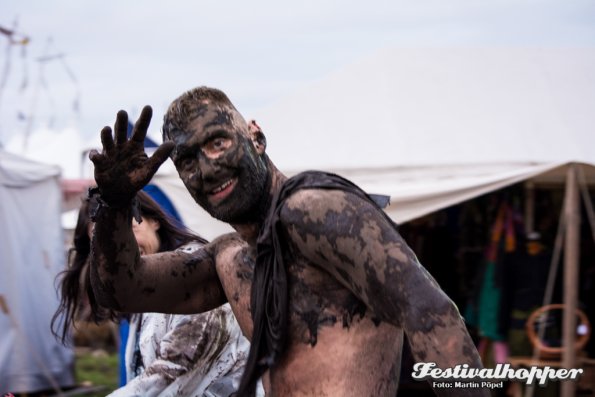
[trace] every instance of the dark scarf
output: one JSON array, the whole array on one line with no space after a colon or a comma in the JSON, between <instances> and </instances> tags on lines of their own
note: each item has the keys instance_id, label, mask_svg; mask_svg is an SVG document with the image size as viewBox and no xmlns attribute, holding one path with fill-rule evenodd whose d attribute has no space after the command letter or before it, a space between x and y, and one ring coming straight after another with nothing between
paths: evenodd
<instances>
[{"instance_id":1,"label":"dark scarf","mask_svg":"<svg viewBox=\"0 0 595 397\"><path fill-rule=\"evenodd\" d=\"M369 195L351 182L335 174L316 171L306 171L287 180L272 200L270 210L260 230L257 242L257 255L251 294L251 310L253 322L253 333L249 355L237 396L254 396L256 383L266 370L276 364L283 353L287 343L288 303L288 285L286 269L284 261L283 225L280 221L280 212L286 199L300 189L337 189L346 191L372 203L380 209L388 204L389 196Z\"/></svg>"}]
</instances>

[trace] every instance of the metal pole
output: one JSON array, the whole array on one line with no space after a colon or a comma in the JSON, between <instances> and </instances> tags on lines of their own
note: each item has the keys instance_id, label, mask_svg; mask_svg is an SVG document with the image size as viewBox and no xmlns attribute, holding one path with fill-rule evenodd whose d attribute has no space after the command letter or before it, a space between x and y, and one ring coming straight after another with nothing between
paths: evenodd
<instances>
[{"instance_id":1,"label":"metal pole","mask_svg":"<svg viewBox=\"0 0 595 397\"><path fill-rule=\"evenodd\" d=\"M524 216L525 224L525 235L535 231L534 220L534 203L535 199L534 188L534 183L528 180L525 184L525 206L524 210L525 212Z\"/></svg>"},{"instance_id":2,"label":"metal pole","mask_svg":"<svg viewBox=\"0 0 595 397\"><path fill-rule=\"evenodd\" d=\"M563 343L562 368L576 368L576 353L575 349L576 329L576 313L578 297L579 263L580 219L580 207L576 165L570 164L567 171L567 178L565 196L565 203L566 233L564 259L564 301L565 307L563 315ZM575 397L576 382L571 380L561 382L561 397Z\"/></svg>"}]
</instances>

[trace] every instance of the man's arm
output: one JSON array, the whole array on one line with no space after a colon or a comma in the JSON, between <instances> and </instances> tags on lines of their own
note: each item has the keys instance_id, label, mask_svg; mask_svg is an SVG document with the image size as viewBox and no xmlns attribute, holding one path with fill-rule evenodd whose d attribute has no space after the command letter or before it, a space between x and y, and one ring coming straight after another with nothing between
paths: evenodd
<instances>
[{"instance_id":1,"label":"man's arm","mask_svg":"<svg viewBox=\"0 0 595 397\"><path fill-rule=\"evenodd\" d=\"M92 285L98 301L101 305L123 312L150 312L185 313L204 312L225 303L226 299L216 272L213 251L220 248L224 243L206 246L191 253L180 250L150 255L141 256L132 229L132 210L127 208L121 209L103 208L97 216L90 260Z\"/></svg>"},{"instance_id":2,"label":"man's arm","mask_svg":"<svg viewBox=\"0 0 595 397\"><path fill-rule=\"evenodd\" d=\"M225 301L220 284L217 279L213 257L206 248L191 254L172 252L141 258L132 230L133 200L137 192L147 184L173 149L172 141L161 145L149 159L144 150L144 141L152 114L152 109L146 105L134 126L131 137L127 139L128 115L123 111L118 112L114 126L113 136L111 127L105 127L101 132L102 152L92 151L89 156L95 167L94 174L98 187L100 205L95 217L96 222L91 255L91 274L93 287L100 304L124 312L160 311L176 313L203 311L219 305Z\"/></svg>"},{"instance_id":3,"label":"man's arm","mask_svg":"<svg viewBox=\"0 0 595 397\"><path fill-rule=\"evenodd\" d=\"M377 208L354 194L338 190L300 190L287 199L281 212L281 220L285 226L289 239L304 256L327 271L362 300L378 319L403 328L409 339L414 358L420 362L433 362L442 368L453 367L458 364L467 364L472 367L481 368L480 358L455 305L444 293L430 274L421 266L413 252L394 228ZM447 389L440 391L448 394Z\"/></svg>"}]
</instances>

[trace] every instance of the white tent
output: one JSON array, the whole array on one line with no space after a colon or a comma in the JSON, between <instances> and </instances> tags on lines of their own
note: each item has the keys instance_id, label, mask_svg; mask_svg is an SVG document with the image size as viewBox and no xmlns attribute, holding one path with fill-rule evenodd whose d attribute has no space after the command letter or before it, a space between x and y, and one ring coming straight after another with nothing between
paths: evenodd
<instances>
[{"instance_id":1,"label":"white tent","mask_svg":"<svg viewBox=\"0 0 595 397\"><path fill-rule=\"evenodd\" d=\"M565 179L564 164L577 162L595 165L595 49L401 49L384 51L347 67L254 115L268 137L268 153L277 165L290 173L306 169L322 169L335 171L351 179L370 192L390 194L392 204L388 211L397 222L407 221L505 186L541 175L549 181ZM589 177L595 176L592 167L585 167Z\"/></svg>"},{"instance_id":2,"label":"white tent","mask_svg":"<svg viewBox=\"0 0 595 397\"><path fill-rule=\"evenodd\" d=\"M74 355L72 350L59 344L50 332L50 320L59 303L54 284L57 273L63 269L65 261L64 245L60 221L61 207L61 194L59 184L60 167L36 163L0 150L0 266L2 273L0 280L0 369L0 392L26 393L50 389L55 390L74 385L73 372Z\"/></svg>"}]
</instances>

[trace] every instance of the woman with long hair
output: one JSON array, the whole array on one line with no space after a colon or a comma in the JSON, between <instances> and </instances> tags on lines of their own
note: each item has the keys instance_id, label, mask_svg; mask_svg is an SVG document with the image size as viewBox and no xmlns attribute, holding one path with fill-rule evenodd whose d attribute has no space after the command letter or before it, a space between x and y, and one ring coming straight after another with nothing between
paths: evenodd
<instances>
[{"instance_id":1,"label":"woman with long hair","mask_svg":"<svg viewBox=\"0 0 595 397\"><path fill-rule=\"evenodd\" d=\"M67 258L68 268L58 275L60 279L60 304L52 319L51 324L52 333L66 345L71 331L75 327L77 322L91 322L99 323L111 317L113 313L107 309L100 307L96 301L90 285L90 276L88 270L88 260L91 248L92 223L89 216L89 200L84 200L80 206L77 222L74 230L73 245L69 250Z\"/></svg>"},{"instance_id":2,"label":"woman with long hair","mask_svg":"<svg viewBox=\"0 0 595 397\"><path fill-rule=\"evenodd\" d=\"M126 368L128 383L109 396L229 396L237 389L243 370L249 347L228 304L208 312L191 315L178 315L155 313L132 314L130 320L130 329L126 347ZM84 312L80 304L82 296L88 299L90 313L86 317L98 322L121 315L98 306L92 292L87 264L90 253L90 239L92 224L89 219L89 203L84 203L79 214L79 221L75 230L74 245L69 254L70 266L61 276L61 303L52 321L52 329L55 335L65 342L73 324ZM142 191L137 194L142 222L133 221L133 230L141 255L176 250L194 251L206 243L204 239L188 231L166 215L156 202ZM63 315L65 319L61 326L59 320Z\"/></svg>"}]
</instances>

